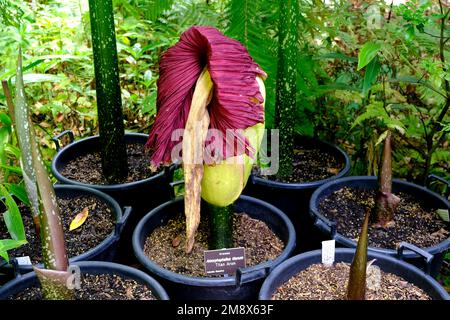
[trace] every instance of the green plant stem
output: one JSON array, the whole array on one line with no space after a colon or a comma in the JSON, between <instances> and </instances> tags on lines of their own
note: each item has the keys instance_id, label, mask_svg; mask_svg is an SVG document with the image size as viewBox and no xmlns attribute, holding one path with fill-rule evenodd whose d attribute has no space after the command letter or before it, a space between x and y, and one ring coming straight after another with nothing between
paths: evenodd
<instances>
[{"instance_id":1,"label":"green plant stem","mask_svg":"<svg viewBox=\"0 0 450 320\"><path fill-rule=\"evenodd\" d=\"M366 282L367 254L368 242L368 228L369 222L370 210L367 210L359 237L355 253L350 269L349 280L347 290L347 300L365 300Z\"/></svg>"},{"instance_id":2,"label":"green plant stem","mask_svg":"<svg viewBox=\"0 0 450 320\"><path fill-rule=\"evenodd\" d=\"M209 248L215 250L213 249L233 248L232 226L232 219L234 211L233 210L233 204L225 207L220 207L209 204L207 206L209 213L210 235Z\"/></svg>"},{"instance_id":3,"label":"green plant stem","mask_svg":"<svg viewBox=\"0 0 450 320\"><path fill-rule=\"evenodd\" d=\"M124 139L124 127L118 64L112 0L89 0L90 17L95 71L98 116L103 174L109 183L118 183L127 175L127 157Z\"/></svg>"},{"instance_id":4,"label":"green plant stem","mask_svg":"<svg viewBox=\"0 0 450 320\"><path fill-rule=\"evenodd\" d=\"M279 38L278 59L277 85L276 98L276 126L280 131L280 148L279 146L280 157L279 170L277 175L280 177L287 177L292 174L293 166L294 130L295 126L296 102L297 59L298 51L298 17L299 3L295 0L280 0Z\"/></svg>"}]
</instances>

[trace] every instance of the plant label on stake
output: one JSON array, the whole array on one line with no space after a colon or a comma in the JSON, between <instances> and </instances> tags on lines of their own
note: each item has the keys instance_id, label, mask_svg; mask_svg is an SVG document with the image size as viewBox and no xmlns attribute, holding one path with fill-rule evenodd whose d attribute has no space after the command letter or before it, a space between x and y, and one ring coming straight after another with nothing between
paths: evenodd
<instances>
[{"instance_id":1,"label":"plant label on stake","mask_svg":"<svg viewBox=\"0 0 450 320\"><path fill-rule=\"evenodd\" d=\"M228 275L235 274L237 269L246 267L245 248L240 247L236 248L213 250L204 251L204 255L205 273L208 275Z\"/></svg>"},{"instance_id":2,"label":"plant label on stake","mask_svg":"<svg viewBox=\"0 0 450 320\"><path fill-rule=\"evenodd\" d=\"M32 264L31 260L29 256L25 256L21 257L16 257L16 261L18 266L31 266Z\"/></svg>"},{"instance_id":3,"label":"plant label on stake","mask_svg":"<svg viewBox=\"0 0 450 320\"><path fill-rule=\"evenodd\" d=\"M325 266L330 267L333 265L335 258L335 240L330 240L326 241L322 241L322 262Z\"/></svg>"}]
</instances>

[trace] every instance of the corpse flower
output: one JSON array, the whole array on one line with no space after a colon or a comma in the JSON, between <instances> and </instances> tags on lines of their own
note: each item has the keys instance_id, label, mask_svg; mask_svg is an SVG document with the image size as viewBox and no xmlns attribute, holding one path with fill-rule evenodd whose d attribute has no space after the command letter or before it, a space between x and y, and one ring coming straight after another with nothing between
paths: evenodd
<instances>
[{"instance_id":1,"label":"corpse flower","mask_svg":"<svg viewBox=\"0 0 450 320\"><path fill-rule=\"evenodd\" d=\"M167 50L160 60L160 77L158 81L157 116L146 146L151 152L151 165L156 168L162 164L172 163L175 146L181 145L185 184L186 251L190 252L193 246L195 233L200 221L200 196L209 204L211 216L212 236L213 240L210 246L216 248L232 246L231 228L232 214L231 205L239 196L246 183L261 142L264 125L264 97L265 93L263 80L267 76L253 60L243 45L236 41L225 36L216 29L211 27L194 26L183 33L178 43ZM184 129L183 138L181 144L174 134L179 129Z\"/></svg>"}]
</instances>

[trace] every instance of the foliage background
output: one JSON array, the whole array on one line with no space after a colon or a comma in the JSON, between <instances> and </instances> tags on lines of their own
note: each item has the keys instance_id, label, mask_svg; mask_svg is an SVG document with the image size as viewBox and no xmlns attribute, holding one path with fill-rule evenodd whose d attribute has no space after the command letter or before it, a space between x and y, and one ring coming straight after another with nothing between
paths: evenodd
<instances>
[{"instance_id":1,"label":"foliage background","mask_svg":"<svg viewBox=\"0 0 450 320\"><path fill-rule=\"evenodd\" d=\"M338 144L351 155L353 175L376 174L380 150L379 141L388 123L397 128L394 141L394 175L420 184L424 179L428 146L426 138L433 126L439 125L433 144L437 146L431 157L429 171L450 180L449 113L436 125L435 120L446 101L445 80L450 81L449 64L450 59L449 40L440 48L440 21L439 2L446 11L450 6L449 1L411 0L400 6L382 1L299 0L301 20L299 27L297 65L297 118L296 131L300 134L317 137ZM45 159L49 162L56 151L50 138L70 128L78 138L97 133L94 75L87 0L66 1L46 0L0 0L0 80L7 80L13 86L19 44L23 48L27 95ZM278 0L114 0L117 41L125 123L127 131L148 132L156 113L156 83L158 76L158 60L162 52L177 41L181 33L192 25L212 25L242 42L254 58L269 75L267 82L266 122L268 127L273 127L276 77ZM18 151L15 145L4 92L0 91L0 161L3 184L16 181ZM380 47L374 65L358 70L358 55L365 43L373 43ZM447 15L443 36L450 37L450 23Z\"/></svg>"}]
</instances>

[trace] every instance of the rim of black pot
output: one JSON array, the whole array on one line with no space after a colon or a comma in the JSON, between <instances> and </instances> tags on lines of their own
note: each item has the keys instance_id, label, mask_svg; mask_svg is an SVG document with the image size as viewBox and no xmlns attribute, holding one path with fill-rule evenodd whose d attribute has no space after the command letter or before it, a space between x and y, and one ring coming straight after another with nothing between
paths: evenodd
<instances>
[{"instance_id":1,"label":"rim of black pot","mask_svg":"<svg viewBox=\"0 0 450 320\"><path fill-rule=\"evenodd\" d=\"M323 215L319 210L317 206L319 197L322 193L325 190L331 186L347 182L347 181L362 180L372 181L377 180L377 176L352 176L348 177L344 177L327 183L315 190L310 199L309 211L311 216L320 220L326 224L330 225L330 220ZM425 187L406 181L398 179L393 179L393 183L404 185L418 189L431 196L442 201L450 211L450 203L447 199ZM434 246L423 248L422 249L432 254L440 253L450 247L450 235L448 238ZM333 238L339 243L352 248L356 247L356 241L352 240L336 231L336 232ZM370 246L369 245L368 250L374 252L390 255L396 255L397 251L394 249L382 248ZM404 256L407 258L416 258L420 255L410 250L405 250Z\"/></svg>"},{"instance_id":2,"label":"rim of black pot","mask_svg":"<svg viewBox=\"0 0 450 320\"><path fill-rule=\"evenodd\" d=\"M64 153L73 148L77 147L84 142L92 140L99 139L99 135L95 135L93 136L87 137L73 142L67 145L58 152L54 157L51 164L51 170L56 179L62 183L67 184L80 186L89 187L104 191L108 191L120 189L125 188L129 188L136 187L166 175L166 170L162 170L162 171L152 176L141 180L119 184L106 185L92 184L83 183L78 181L69 179L63 176L56 167L56 164L63 155ZM148 134L138 133L126 133L125 136L148 137Z\"/></svg>"},{"instance_id":3,"label":"rim of black pot","mask_svg":"<svg viewBox=\"0 0 450 320\"><path fill-rule=\"evenodd\" d=\"M208 286L212 287L231 286L237 285L237 281L236 276L220 277L196 277L184 275L170 271L162 267L151 260L145 255L143 249L140 244L139 237L145 225L150 218L159 211L178 202L183 201L183 197L178 197L155 208L145 215L138 224L133 233L132 242L134 252L138 260L148 269L152 272L161 277L177 283L185 284L193 286ZM288 230L289 236L288 240L281 254L273 260L270 260L251 267L244 268L242 272L246 274L255 273L260 273L259 277L252 277L247 280L243 280L240 284L266 277L267 273L283 261L289 257L295 248L295 230L293 225L287 216L280 210L274 206L262 200L247 196L242 195L238 198L245 201L251 201L255 203L264 205L271 211L276 213L286 225Z\"/></svg>"},{"instance_id":4,"label":"rim of black pot","mask_svg":"<svg viewBox=\"0 0 450 320\"><path fill-rule=\"evenodd\" d=\"M135 268L117 263L112 262L98 261L79 261L70 263L70 265L77 265L82 269L84 268L88 270L82 272L88 273L90 269L94 269L96 268L108 270L118 271L133 279L139 278L145 281L150 287L152 292L158 299L163 300L169 300L166 290L162 287L160 283L149 275L142 271ZM10 290L20 283L25 282L31 281L31 279L36 277L36 276L34 271L20 276L0 287L0 292L4 292ZM109 274L106 271L105 274Z\"/></svg>"},{"instance_id":5,"label":"rim of black pot","mask_svg":"<svg viewBox=\"0 0 450 320\"><path fill-rule=\"evenodd\" d=\"M272 282L277 278L279 274L286 270L289 270L291 266L295 265L302 260L314 257L321 256L323 250L319 249L313 251L305 252L290 258L278 265L265 280L261 287L258 298L260 300L268 300L272 298L267 296L273 294L270 289ZM442 298L446 300L450 299L449 295L443 287L434 279L429 275L428 275L418 268L406 262L388 255L376 252L368 252L368 259L374 259L382 261L387 261L393 264L400 265L412 273L417 277L425 277L432 286ZM355 249L351 248L335 248L335 254L355 254ZM336 260L335 262L341 262ZM301 270L307 269L305 268Z\"/></svg>"},{"instance_id":6,"label":"rim of black pot","mask_svg":"<svg viewBox=\"0 0 450 320\"><path fill-rule=\"evenodd\" d=\"M333 181L340 178L346 176L350 170L351 166L350 158L347 153L340 147L329 142L312 138L307 138L313 141L315 141L321 144L326 145L331 148L335 148L344 159L345 166L338 174L331 177L325 179L307 182L299 183L291 183L275 181L270 180L262 178L252 173L250 177L251 181L255 184L262 185L269 187L273 187L281 189L305 189L316 188L330 181Z\"/></svg>"},{"instance_id":7,"label":"rim of black pot","mask_svg":"<svg viewBox=\"0 0 450 320\"><path fill-rule=\"evenodd\" d=\"M55 190L76 190L96 195L98 197L114 210L117 212L115 224L121 221L123 214L122 210L117 202L110 196L98 190L88 187L84 186L70 185L55 185ZM101 242L96 246L81 254L70 258L68 262L73 263L78 262L84 260L89 260L93 256L97 255L105 246L108 246L114 242L116 237L116 230L114 224L114 227L110 234ZM19 268L23 270L27 270L32 271L32 265L21 265ZM41 267L44 265L40 263L36 266ZM15 258L19 258L14 256L13 261Z\"/></svg>"}]
</instances>

